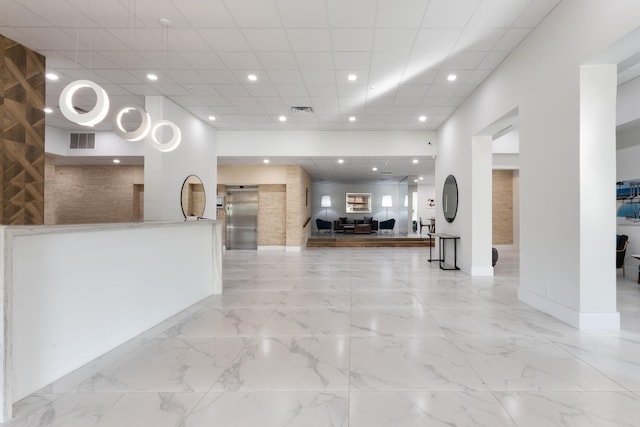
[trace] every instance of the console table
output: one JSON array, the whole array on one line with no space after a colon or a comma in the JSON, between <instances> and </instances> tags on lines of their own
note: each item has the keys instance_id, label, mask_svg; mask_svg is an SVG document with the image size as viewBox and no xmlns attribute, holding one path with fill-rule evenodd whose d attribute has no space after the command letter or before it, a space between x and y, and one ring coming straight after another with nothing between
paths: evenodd
<instances>
[{"instance_id":1,"label":"console table","mask_svg":"<svg viewBox=\"0 0 640 427\"><path fill-rule=\"evenodd\" d=\"M439 259L433 259L432 254L432 245L429 246L429 257L428 261L430 262L434 261L439 262L440 269L445 270L461 270L457 266L457 240L460 239L460 236L452 235L445 233L430 233L432 232L426 234L431 238L438 238L439 240L438 246L439 252ZM454 247L454 263L453 267L445 267L444 265L446 254L445 242L452 239Z\"/></svg>"}]
</instances>

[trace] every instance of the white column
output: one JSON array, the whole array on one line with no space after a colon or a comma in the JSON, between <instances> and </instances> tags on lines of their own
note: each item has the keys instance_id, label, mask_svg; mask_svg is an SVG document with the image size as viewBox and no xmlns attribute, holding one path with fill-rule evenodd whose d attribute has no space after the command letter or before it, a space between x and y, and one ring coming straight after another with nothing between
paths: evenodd
<instances>
[{"instance_id":1,"label":"white column","mask_svg":"<svg viewBox=\"0 0 640 427\"><path fill-rule=\"evenodd\" d=\"M474 136L472 140L472 176L473 190L471 194L472 210L471 219L472 223L471 230L472 260L470 272L472 276L493 276L491 249L492 245L492 136Z\"/></svg>"},{"instance_id":2,"label":"white column","mask_svg":"<svg viewBox=\"0 0 640 427\"><path fill-rule=\"evenodd\" d=\"M616 152L615 128L616 124L617 65L587 65L580 68L580 154L579 158L580 180L580 210L577 216L580 222L580 304L579 325L580 329L619 329L619 314L616 310L615 236L616 232L615 213Z\"/></svg>"},{"instance_id":3,"label":"white column","mask_svg":"<svg viewBox=\"0 0 640 427\"><path fill-rule=\"evenodd\" d=\"M197 175L203 182L206 200L204 218L216 219L217 171L217 159L216 130L164 97L156 96L148 96L145 100L145 107L153 122L160 120L168 120L173 122L181 129L182 141L178 148L170 152L161 152L145 143L144 185L144 220L184 220L181 205L181 190L184 180L190 175Z\"/></svg>"}]
</instances>

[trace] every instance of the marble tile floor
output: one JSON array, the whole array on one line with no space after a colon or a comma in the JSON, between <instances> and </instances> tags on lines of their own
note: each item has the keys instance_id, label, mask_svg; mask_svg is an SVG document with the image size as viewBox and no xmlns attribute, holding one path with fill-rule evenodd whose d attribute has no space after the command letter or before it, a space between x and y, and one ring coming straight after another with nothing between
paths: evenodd
<instances>
[{"instance_id":1,"label":"marble tile floor","mask_svg":"<svg viewBox=\"0 0 640 427\"><path fill-rule=\"evenodd\" d=\"M224 294L206 299L16 404L10 426L129 426L144 427L259 426L350 427L457 426L640 426L640 287L630 278L618 277L618 295L623 327L622 331L580 332L517 301L518 254L510 247L502 247L494 278L474 278L460 272L442 271L427 262L424 248L317 248L300 253L229 251L224 255Z\"/></svg>"}]
</instances>

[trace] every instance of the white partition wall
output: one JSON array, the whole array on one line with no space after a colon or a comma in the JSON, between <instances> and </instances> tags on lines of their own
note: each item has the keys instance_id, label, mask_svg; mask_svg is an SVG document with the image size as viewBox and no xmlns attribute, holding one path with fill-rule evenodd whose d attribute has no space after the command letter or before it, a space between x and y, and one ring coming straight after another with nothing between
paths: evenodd
<instances>
[{"instance_id":1,"label":"white partition wall","mask_svg":"<svg viewBox=\"0 0 640 427\"><path fill-rule=\"evenodd\" d=\"M455 222L439 230L461 235L459 258L463 270L471 272L476 263L475 257L488 252L490 247L473 247L485 243L473 239L473 227L478 227L470 203L474 189L474 168L482 166L473 163L472 137L498 119L518 107L520 140L520 275L519 298L524 301L577 327L584 328L615 328L617 324L615 308L615 276L613 268L602 269L603 263L613 262L615 217L611 212L615 175L612 165L615 154L614 117L615 106L610 71L601 70L604 75L591 93L581 76L581 66L592 65L616 66L615 59L600 63L599 57L618 41L637 29L640 22L640 9L635 1L616 2L616 8L605 0L585 1L569 0L561 2L521 44L467 100L440 129L438 157L436 165L436 190L448 174L455 174L460 187L460 209ZM594 113L599 121L587 124ZM597 114L599 107L608 110L606 114ZM591 278L599 278L597 287ZM599 138L595 145L590 137ZM612 186L609 192L602 185Z\"/></svg>"},{"instance_id":2,"label":"white partition wall","mask_svg":"<svg viewBox=\"0 0 640 427\"><path fill-rule=\"evenodd\" d=\"M202 180L205 191L206 203L204 217L210 219L216 219L217 172L216 130L189 113L168 99L158 96L147 96L145 106L153 122L160 120L168 120L174 123L181 129L182 141L175 150L168 152L160 152L149 144L145 144L144 182L145 186L144 203L144 221L154 220L171 221L184 219L180 205L182 184L189 175L196 175Z\"/></svg>"},{"instance_id":3,"label":"white partition wall","mask_svg":"<svg viewBox=\"0 0 640 427\"><path fill-rule=\"evenodd\" d=\"M2 421L10 418L13 403L114 348L209 295L221 292L221 226L215 220L172 223L145 223L91 226L0 227L0 246L4 251L2 267L3 316L3 351L0 356L1 374Z\"/></svg>"}]
</instances>

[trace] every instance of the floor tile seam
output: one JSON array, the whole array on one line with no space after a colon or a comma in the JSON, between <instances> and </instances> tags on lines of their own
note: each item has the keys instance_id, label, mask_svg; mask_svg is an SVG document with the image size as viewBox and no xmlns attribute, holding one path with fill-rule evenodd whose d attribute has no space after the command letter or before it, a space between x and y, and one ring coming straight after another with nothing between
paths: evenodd
<instances>
[{"instance_id":1,"label":"floor tile seam","mask_svg":"<svg viewBox=\"0 0 640 427\"><path fill-rule=\"evenodd\" d=\"M491 390L489 390L489 391L497 404L507 415L510 420L512 421L514 426L519 426L519 424L516 419L512 416L511 412L508 409L497 396L495 391Z\"/></svg>"},{"instance_id":2,"label":"floor tile seam","mask_svg":"<svg viewBox=\"0 0 640 427\"><path fill-rule=\"evenodd\" d=\"M552 340L548 337L545 337L549 342L574 359L581 362L588 367L623 389L624 391L633 392L631 389L618 381L580 356L571 352Z\"/></svg>"}]
</instances>

